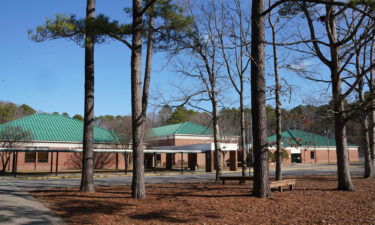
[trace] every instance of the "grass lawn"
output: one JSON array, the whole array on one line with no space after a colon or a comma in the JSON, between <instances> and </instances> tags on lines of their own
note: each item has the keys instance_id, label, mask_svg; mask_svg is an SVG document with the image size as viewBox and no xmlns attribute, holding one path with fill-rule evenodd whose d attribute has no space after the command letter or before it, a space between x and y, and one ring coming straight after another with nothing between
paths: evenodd
<instances>
[{"instance_id":1,"label":"grass lawn","mask_svg":"<svg viewBox=\"0 0 375 225\"><path fill-rule=\"evenodd\" d=\"M356 188L356 192L347 192L335 190L337 183L335 176L307 176L305 177L292 177L298 179L294 190L281 192L273 191L273 198L265 199L256 198L251 196L252 183L248 182L244 185L228 181L226 185L210 183L151 184L146 187L147 199L139 200L130 198L130 186L97 187L97 193L78 193L76 189L48 189L32 192L33 196L42 202L54 212L63 217L68 224L178 224L375 224L375 179L363 179L358 177L352 178Z\"/></svg>"}]
</instances>

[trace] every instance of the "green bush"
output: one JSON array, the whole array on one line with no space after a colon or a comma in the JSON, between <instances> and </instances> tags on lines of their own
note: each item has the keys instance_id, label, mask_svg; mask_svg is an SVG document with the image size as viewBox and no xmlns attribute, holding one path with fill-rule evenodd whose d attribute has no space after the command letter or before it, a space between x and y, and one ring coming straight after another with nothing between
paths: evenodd
<instances>
[{"instance_id":1,"label":"green bush","mask_svg":"<svg viewBox=\"0 0 375 225\"><path fill-rule=\"evenodd\" d=\"M276 150L274 153L270 151L269 152L269 160L273 162L277 161L276 160ZM287 151L283 148L282 149L282 159L288 159L289 157L289 155Z\"/></svg>"}]
</instances>

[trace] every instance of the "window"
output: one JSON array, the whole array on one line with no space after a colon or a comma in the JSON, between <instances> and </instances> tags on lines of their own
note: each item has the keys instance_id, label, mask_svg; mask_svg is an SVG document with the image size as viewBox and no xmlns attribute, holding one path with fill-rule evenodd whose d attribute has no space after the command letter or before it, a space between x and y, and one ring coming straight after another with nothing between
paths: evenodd
<instances>
[{"instance_id":1,"label":"window","mask_svg":"<svg viewBox=\"0 0 375 225\"><path fill-rule=\"evenodd\" d=\"M35 163L36 161L36 152L25 152L25 163Z\"/></svg>"},{"instance_id":2,"label":"window","mask_svg":"<svg viewBox=\"0 0 375 225\"><path fill-rule=\"evenodd\" d=\"M38 163L48 163L48 152L38 152Z\"/></svg>"},{"instance_id":3,"label":"window","mask_svg":"<svg viewBox=\"0 0 375 225\"><path fill-rule=\"evenodd\" d=\"M311 151L310 153L310 157L311 159L315 159L315 151Z\"/></svg>"}]
</instances>

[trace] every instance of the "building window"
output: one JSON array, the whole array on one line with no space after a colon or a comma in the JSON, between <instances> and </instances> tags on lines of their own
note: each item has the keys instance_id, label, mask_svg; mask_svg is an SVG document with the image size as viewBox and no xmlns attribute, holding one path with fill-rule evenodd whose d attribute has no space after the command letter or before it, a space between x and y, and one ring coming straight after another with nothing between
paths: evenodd
<instances>
[{"instance_id":1,"label":"building window","mask_svg":"<svg viewBox=\"0 0 375 225\"><path fill-rule=\"evenodd\" d=\"M36 152L25 152L25 163L35 163L36 161Z\"/></svg>"},{"instance_id":2,"label":"building window","mask_svg":"<svg viewBox=\"0 0 375 225\"><path fill-rule=\"evenodd\" d=\"M48 163L48 152L38 152L38 163Z\"/></svg>"},{"instance_id":3,"label":"building window","mask_svg":"<svg viewBox=\"0 0 375 225\"><path fill-rule=\"evenodd\" d=\"M315 151L311 151L310 153L310 157L311 159L315 159Z\"/></svg>"}]
</instances>

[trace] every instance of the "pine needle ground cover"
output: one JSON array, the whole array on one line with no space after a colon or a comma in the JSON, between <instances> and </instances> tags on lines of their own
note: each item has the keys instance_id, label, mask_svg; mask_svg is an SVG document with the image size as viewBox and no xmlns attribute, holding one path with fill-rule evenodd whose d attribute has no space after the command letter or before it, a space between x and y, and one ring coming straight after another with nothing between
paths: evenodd
<instances>
[{"instance_id":1,"label":"pine needle ground cover","mask_svg":"<svg viewBox=\"0 0 375 225\"><path fill-rule=\"evenodd\" d=\"M250 196L252 183L248 182L244 185L240 185L236 182L229 182L225 185L210 183L153 184L146 187L147 198L143 200L130 198L131 192L130 186L97 187L97 193L79 193L77 189L47 189L31 193L54 212L62 217L69 224L183 224L375 224L375 179L363 179L355 176L353 180L357 192L347 192L334 190L337 184L335 176L308 176L306 177L292 177L297 179L297 183L293 191L286 190L282 192L273 191L273 197L269 199L261 199Z\"/></svg>"}]
</instances>

